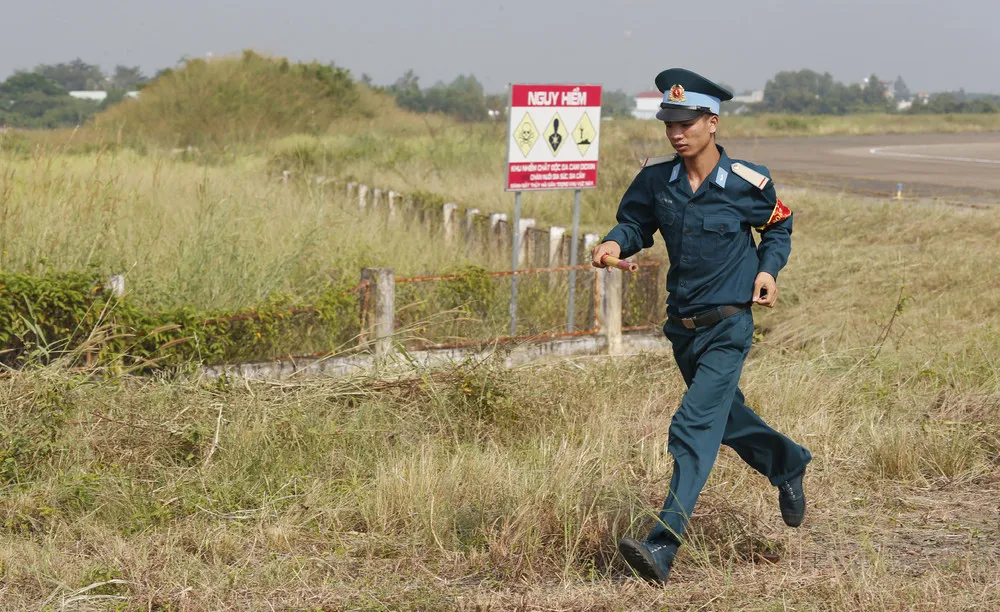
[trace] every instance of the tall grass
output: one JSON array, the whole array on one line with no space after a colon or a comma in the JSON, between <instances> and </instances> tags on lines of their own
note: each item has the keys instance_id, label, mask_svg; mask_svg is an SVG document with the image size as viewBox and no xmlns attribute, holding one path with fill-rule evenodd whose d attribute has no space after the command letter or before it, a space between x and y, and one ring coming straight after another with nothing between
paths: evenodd
<instances>
[{"instance_id":1,"label":"tall grass","mask_svg":"<svg viewBox=\"0 0 1000 612\"><path fill-rule=\"evenodd\" d=\"M39 152L29 159L0 158L0 241L0 266L9 271L39 273L46 270L95 269L110 274L125 274L133 297L155 308L187 305L199 309L233 309L256 305L272 295L285 293L307 298L331 282L356 282L363 266L391 266L401 275L452 269L466 263L492 264L490 254L445 247L440 232L421 225L390 225L383 214L362 214L355 201L348 202L342 185L286 183L268 172L263 160L248 159L236 165L200 166L176 159L150 159L128 150L84 156L65 156Z\"/></svg>"},{"instance_id":2,"label":"tall grass","mask_svg":"<svg viewBox=\"0 0 1000 612\"><path fill-rule=\"evenodd\" d=\"M723 449L668 587L655 589L629 580L613 546L619 536L645 534L669 484L668 422L685 389L668 355L586 358L505 370L498 358L391 379L245 381L84 376L53 365L0 375L0 607L7 609L636 609L999 609L1000 544L994 511L1000 487L1000 284L996 280L998 211L913 206L800 192L786 198L797 215L792 264L781 274L779 309L757 313L757 341L741 383L750 403L771 423L811 449L815 457L805 480L811 507L803 529L787 530L778 516L775 490ZM170 127L129 148L80 132L67 148L37 135L0 135L0 267L18 272L91 268L127 273L134 299L153 305L235 309L280 292L304 295L327 280L353 277L362 265L388 265L401 274L436 272L474 262L503 266L490 254L445 248L437 235L419 226L387 227L383 216L362 214L336 190L302 177L349 177L404 191L432 191L484 211L506 209L510 199L501 193L503 126L457 126L445 119L390 115L331 123L331 131L239 146L227 155L201 148L171 156L157 147L176 143ZM606 230L621 190L634 174L636 157L665 149L651 123L615 121L605 126L601 189L585 193L584 228ZM746 120L747 135L881 129L866 118L762 125ZM531 194L525 211L543 223L566 222L570 203L566 194ZM280 182L283 169L299 178Z\"/></svg>"},{"instance_id":3,"label":"tall grass","mask_svg":"<svg viewBox=\"0 0 1000 612\"><path fill-rule=\"evenodd\" d=\"M335 119L348 115L373 114L373 109L365 105L360 89L346 70L316 63L291 63L284 59L266 57L246 50L241 57L210 60L192 59L185 66L157 79L141 92L141 99L125 101L97 117L92 128L111 139L122 140L134 146L164 146L169 147L205 146L224 147L259 141L267 138L296 132L317 133L324 132Z\"/></svg>"},{"instance_id":4,"label":"tall grass","mask_svg":"<svg viewBox=\"0 0 1000 612\"><path fill-rule=\"evenodd\" d=\"M994 210L955 211L805 194L797 199L798 226L792 263L781 275L779 308L756 316L758 340L741 383L749 401L766 420L811 449L815 458L805 479L810 508L804 527L791 531L780 522L774 489L724 449L703 494L670 586L660 590L629 581L613 546L619 536L645 534L669 484L668 426L684 385L668 354L644 354L613 360L596 357L505 370L496 359L384 380L307 380L260 383L81 378L52 366L0 377L0 575L0 602L8 609L119 604L164 610L389 608L736 609L996 609L999 604L995 499L1000 490L1000 289L992 273L1000 215Z\"/></svg>"}]
</instances>

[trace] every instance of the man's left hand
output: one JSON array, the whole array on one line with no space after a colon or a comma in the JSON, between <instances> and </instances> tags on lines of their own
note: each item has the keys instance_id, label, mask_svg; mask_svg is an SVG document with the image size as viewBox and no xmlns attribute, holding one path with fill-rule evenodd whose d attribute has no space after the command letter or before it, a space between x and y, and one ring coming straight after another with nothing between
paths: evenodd
<instances>
[{"instance_id":1,"label":"man's left hand","mask_svg":"<svg viewBox=\"0 0 1000 612\"><path fill-rule=\"evenodd\" d=\"M778 299L778 291L775 278L770 274L766 272L759 272L755 280L753 296L752 300L754 304L758 304L772 309Z\"/></svg>"}]
</instances>

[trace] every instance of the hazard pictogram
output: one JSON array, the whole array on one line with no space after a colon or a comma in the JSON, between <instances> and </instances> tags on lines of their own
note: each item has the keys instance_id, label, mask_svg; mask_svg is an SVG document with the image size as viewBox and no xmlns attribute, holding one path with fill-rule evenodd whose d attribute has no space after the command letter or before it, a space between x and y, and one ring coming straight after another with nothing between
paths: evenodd
<instances>
[{"instance_id":1,"label":"hazard pictogram","mask_svg":"<svg viewBox=\"0 0 1000 612\"><path fill-rule=\"evenodd\" d=\"M565 142L568 135L566 127L557 112L543 134L543 136L553 156L557 156L560 149Z\"/></svg>"},{"instance_id":2,"label":"hazard pictogram","mask_svg":"<svg viewBox=\"0 0 1000 612\"><path fill-rule=\"evenodd\" d=\"M586 155L587 151L593 143L597 135L596 130L587 113L584 113L582 117L573 130L572 135L573 139L582 155Z\"/></svg>"},{"instance_id":3,"label":"hazard pictogram","mask_svg":"<svg viewBox=\"0 0 1000 612\"><path fill-rule=\"evenodd\" d=\"M524 117L515 129L513 136L516 144L525 158L539 138L539 133L529 114L525 113Z\"/></svg>"}]
</instances>

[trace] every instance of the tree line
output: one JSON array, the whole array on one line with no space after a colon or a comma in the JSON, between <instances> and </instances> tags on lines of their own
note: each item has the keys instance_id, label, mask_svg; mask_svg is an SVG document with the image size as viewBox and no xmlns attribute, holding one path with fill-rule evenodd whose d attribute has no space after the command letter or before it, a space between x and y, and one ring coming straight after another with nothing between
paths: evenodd
<instances>
[{"instance_id":1,"label":"tree line","mask_svg":"<svg viewBox=\"0 0 1000 612\"><path fill-rule=\"evenodd\" d=\"M362 80L371 87L382 90L393 96L400 107L419 113L439 113L452 116L462 121L483 121L504 116L508 104L507 93L487 94L479 80L473 75L460 75L450 83L439 82L430 87L422 88L418 77L413 70L409 70L387 87L378 87L373 85L369 76L363 75ZM635 105L633 97L620 90L602 92L602 116L629 118Z\"/></svg>"},{"instance_id":2,"label":"tree line","mask_svg":"<svg viewBox=\"0 0 1000 612\"><path fill-rule=\"evenodd\" d=\"M119 65L108 75L100 67L77 59L70 62L38 65L32 70L18 71L0 84L0 125L24 128L54 128L81 124L97 113L122 100L127 91L140 89L152 81L137 67ZM901 77L890 83L873 74L863 83L843 84L829 74L806 70L778 72L765 86L763 102L742 108L740 112L753 112L841 115L864 112L951 113L992 113L1000 111L1000 96L989 94L973 94L962 91L915 97ZM400 107L416 112L445 114L467 123L503 119L507 105L506 93L487 93L475 75L460 75L449 83L439 82L425 88L413 70L409 70L388 86L378 86L365 74L360 79L367 87L391 95ZM604 90L602 97L602 117L629 118L635 107L634 97L622 90ZM109 93L101 103L70 97L69 91L103 90ZM912 103L907 109L899 110L899 101ZM163 69L154 78L170 73L172 69ZM735 108L731 102L722 107L728 110Z\"/></svg>"},{"instance_id":3,"label":"tree line","mask_svg":"<svg viewBox=\"0 0 1000 612\"><path fill-rule=\"evenodd\" d=\"M128 91L140 89L148 80L138 66L132 67L119 64L111 74L105 74L98 65L89 64L78 58L69 62L53 64L42 64L29 71L18 71L0 84L0 125L27 128L53 128L81 124L98 112L123 99ZM89 100L80 100L70 96L70 91L107 91L107 97L99 103Z\"/></svg>"},{"instance_id":4,"label":"tree line","mask_svg":"<svg viewBox=\"0 0 1000 612\"><path fill-rule=\"evenodd\" d=\"M780 113L839 115L868 112L945 113L994 113L1000 111L1000 96L989 94L967 94L963 91L937 93L925 96L913 95L900 75L894 82L881 81L875 73L862 83L845 84L837 81L828 73L805 70L780 72L767 82L764 91L764 99L753 111ZM901 101L909 104L902 109L898 106Z\"/></svg>"}]
</instances>

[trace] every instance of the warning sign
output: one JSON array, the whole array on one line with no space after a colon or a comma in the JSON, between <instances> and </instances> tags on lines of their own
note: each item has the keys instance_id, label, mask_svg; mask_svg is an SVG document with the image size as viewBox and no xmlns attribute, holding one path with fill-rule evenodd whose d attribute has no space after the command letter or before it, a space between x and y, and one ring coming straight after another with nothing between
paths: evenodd
<instances>
[{"instance_id":1,"label":"warning sign","mask_svg":"<svg viewBox=\"0 0 1000 612\"><path fill-rule=\"evenodd\" d=\"M579 85L512 85L510 99L506 190L521 191L555 189L579 189L596 187L598 162L601 92L601 86Z\"/></svg>"},{"instance_id":2,"label":"warning sign","mask_svg":"<svg viewBox=\"0 0 1000 612\"><path fill-rule=\"evenodd\" d=\"M539 137L538 131L531 119L530 114L526 113L514 132L514 139L523 156L527 157Z\"/></svg>"},{"instance_id":3,"label":"warning sign","mask_svg":"<svg viewBox=\"0 0 1000 612\"><path fill-rule=\"evenodd\" d=\"M573 130L572 137L578 148L581 155L586 155L587 151L594 142L596 138L597 134L596 130L588 115L585 112L582 117Z\"/></svg>"},{"instance_id":4,"label":"warning sign","mask_svg":"<svg viewBox=\"0 0 1000 612\"><path fill-rule=\"evenodd\" d=\"M557 157L559 150L566 141L568 134L564 124L557 112L546 129L543 135L554 157Z\"/></svg>"}]
</instances>

